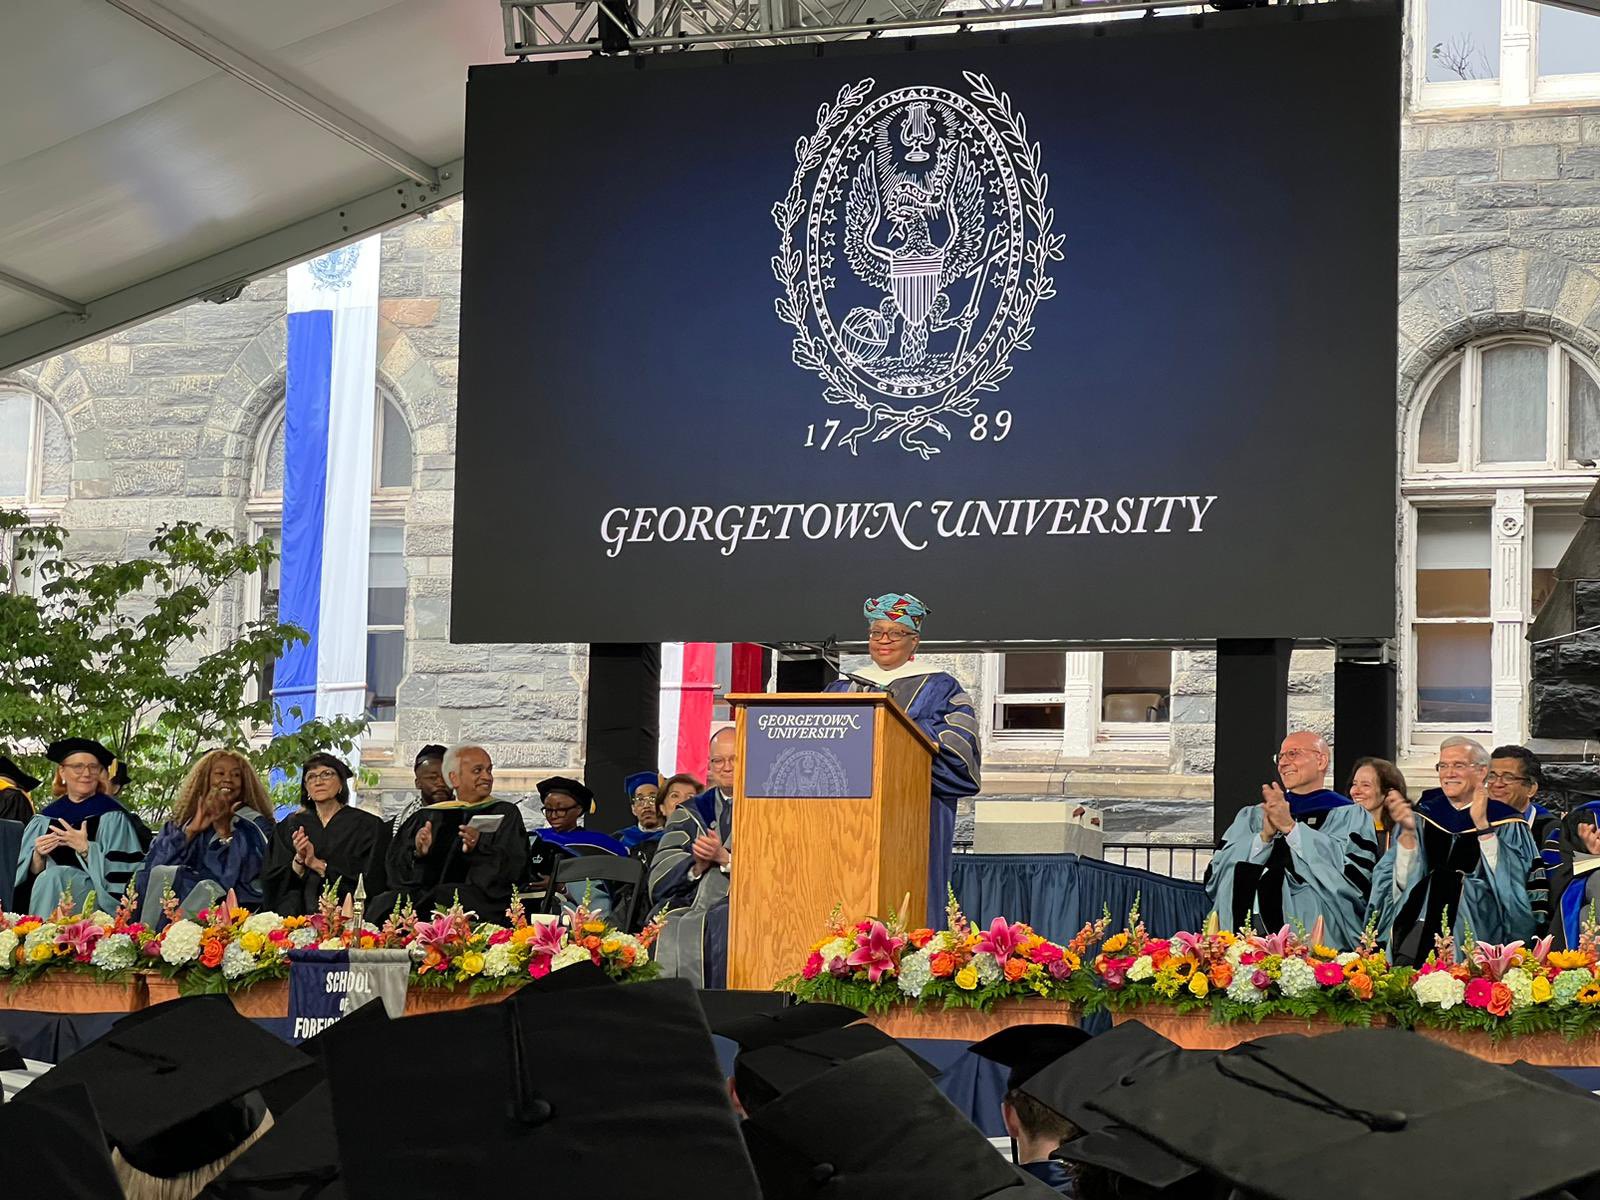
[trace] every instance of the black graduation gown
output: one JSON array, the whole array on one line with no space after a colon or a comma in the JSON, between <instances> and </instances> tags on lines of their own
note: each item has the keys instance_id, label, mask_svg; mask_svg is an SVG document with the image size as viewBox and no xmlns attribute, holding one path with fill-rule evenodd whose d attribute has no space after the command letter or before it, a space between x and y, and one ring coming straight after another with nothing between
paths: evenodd
<instances>
[{"instance_id":1,"label":"black graduation gown","mask_svg":"<svg viewBox=\"0 0 1600 1200\"><path fill-rule=\"evenodd\" d=\"M266 866L262 874L262 885L267 907L283 916L315 914L326 882L336 881L341 899L355 891L359 877L365 874L370 881L387 848L388 823L373 814L344 805L324 825L313 807L287 817L274 828ZM328 863L326 878L308 870L302 875L295 875L293 833L302 827L319 857Z\"/></svg>"},{"instance_id":2,"label":"black graduation gown","mask_svg":"<svg viewBox=\"0 0 1600 1200\"><path fill-rule=\"evenodd\" d=\"M385 861L385 873L391 890L373 910L375 916L387 914L404 897L409 897L419 916L429 918L436 909L448 908L458 896L463 908L476 913L483 921L497 921L509 905L513 888L526 880L530 855L529 840L520 810L508 801L490 800L474 806L442 805L422 808L407 819L392 839ZM502 817L497 829L482 834L475 850L469 854L462 849L458 831L469 819L481 815ZM416 836L425 822L435 827L430 853L419 859L414 852Z\"/></svg>"},{"instance_id":3,"label":"black graduation gown","mask_svg":"<svg viewBox=\"0 0 1600 1200\"><path fill-rule=\"evenodd\" d=\"M16 821L25 825L36 815L28 794L17 788L0 788L0 820Z\"/></svg>"}]
</instances>

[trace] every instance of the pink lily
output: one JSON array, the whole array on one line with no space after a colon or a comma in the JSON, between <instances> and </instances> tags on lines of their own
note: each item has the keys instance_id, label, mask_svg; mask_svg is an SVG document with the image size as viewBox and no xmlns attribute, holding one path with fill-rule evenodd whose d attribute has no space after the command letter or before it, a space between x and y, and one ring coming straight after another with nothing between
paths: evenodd
<instances>
[{"instance_id":1,"label":"pink lily","mask_svg":"<svg viewBox=\"0 0 1600 1200\"><path fill-rule=\"evenodd\" d=\"M1186 932L1176 932L1171 939L1172 943L1180 947L1182 954L1190 955L1199 960L1203 959L1202 947L1205 939L1202 935Z\"/></svg>"},{"instance_id":2,"label":"pink lily","mask_svg":"<svg viewBox=\"0 0 1600 1200\"><path fill-rule=\"evenodd\" d=\"M450 941L457 931L453 920L448 915L438 917L431 921L418 922L414 938L424 946L442 946Z\"/></svg>"},{"instance_id":3,"label":"pink lily","mask_svg":"<svg viewBox=\"0 0 1600 1200\"><path fill-rule=\"evenodd\" d=\"M58 944L70 947L78 961L83 962L89 961L95 945L105 933L94 921L84 920L66 926L58 932Z\"/></svg>"},{"instance_id":4,"label":"pink lily","mask_svg":"<svg viewBox=\"0 0 1600 1200\"><path fill-rule=\"evenodd\" d=\"M1013 925L1007 923L1003 917L995 917L987 933L983 935L975 948L977 952L989 954L1002 963L1013 954L1027 937L1029 932L1027 926L1021 923Z\"/></svg>"},{"instance_id":5,"label":"pink lily","mask_svg":"<svg viewBox=\"0 0 1600 1200\"><path fill-rule=\"evenodd\" d=\"M848 966L855 968L866 967L870 983L877 984L885 974L893 971L897 965L897 956L906 943L906 938L892 936L881 922L872 921L868 930L857 934L857 945L846 960Z\"/></svg>"},{"instance_id":6,"label":"pink lily","mask_svg":"<svg viewBox=\"0 0 1600 1200\"><path fill-rule=\"evenodd\" d=\"M1545 965L1553 945L1553 937L1547 936L1535 940L1531 948L1531 952L1535 960L1541 965Z\"/></svg>"},{"instance_id":7,"label":"pink lily","mask_svg":"<svg viewBox=\"0 0 1600 1200\"><path fill-rule=\"evenodd\" d=\"M1264 936L1252 935L1249 940L1250 944L1269 956L1287 957L1293 947L1294 935L1290 926L1286 924L1275 934Z\"/></svg>"},{"instance_id":8,"label":"pink lily","mask_svg":"<svg viewBox=\"0 0 1600 1200\"><path fill-rule=\"evenodd\" d=\"M1521 940L1502 945L1497 945L1479 942L1473 946L1473 960L1490 980L1499 981L1510 967L1514 957L1524 944Z\"/></svg>"}]
</instances>

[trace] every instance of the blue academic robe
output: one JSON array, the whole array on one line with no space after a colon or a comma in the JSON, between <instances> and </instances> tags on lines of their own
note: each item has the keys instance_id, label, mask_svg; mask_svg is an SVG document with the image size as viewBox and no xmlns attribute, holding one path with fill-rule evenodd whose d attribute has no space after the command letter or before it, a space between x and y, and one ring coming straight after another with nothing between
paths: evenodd
<instances>
[{"instance_id":1,"label":"blue academic robe","mask_svg":"<svg viewBox=\"0 0 1600 1200\"><path fill-rule=\"evenodd\" d=\"M1476 941L1495 944L1531 939L1538 930L1533 892L1543 886L1544 869L1527 819L1510 807L1490 800L1486 815L1498 849L1493 867L1484 855L1468 809L1457 809L1440 789L1428 789L1415 807L1418 827L1417 845L1407 880L1399 887L1396 882L1402 841L1398 830L1373 876L1372 903L1379 935L1388 946L1391 962L1412 966L1426 959L1447 911L1458 946L1469 922Z\"/></svg>"},{"instance_id":2,"label":"blue academic robe","mask_svg":"<svg viewBox=\"0 0 1600 1200\"><path fill-rule=\"evenodd\" d=\"M652 914L666 914L667 922L655 946L655 955L666 977L685 978L701 989L726 987L729 875L714 867L695 878L690 875L694 862L690 847L699 836L714 829L731 853L734 835L732 798L714 788L680 805L670 817L649 872L650 901Z\"/></svg>"},{"instance_id":3,"label":"blue academic robe","mask_svg":"<svg viewBox=\"0 0 1600 1200\"><path fill-rule=\"evenodd\" d=\"M638 824L617 832L613 837L630 853L642 845L659 841L665 833L665 825L652 830L646 830Z\"/></svg>"},{"instance_id":4,"label":"blue academic robe","mask_svg":"<svg viewBox=\"0 0 1600 1200\"><path fill-rule=\"evenodd\" d=\"M1550 872L1552 879L1559 881L1560 894L1555 903L1552 930L1562 948L1572 948L1578 945L1584 912L1592 900L1589 891L1591 884L1600 885L1600 873L1589 873L1574 877L1572 873L1572 856L1586 853L1581 842L1576 839L1576 827L1580 822L1600 826L1600 799L1573 806L1564 822L1557 820L1551 833L1540 847L1542 856L1548 861L1552 839L1557 865ZM1569 827L1573 832L1565 836L1563 831Z\"/></svg>"},{"instance_id":5,"label":"blue academic robe","mask_svg":"<svg viewBox=\"0 0 1600 1200\"><path fill-rule=\"evenodd\" d=\"M178 868L173 890L181 904L202 881L214 882L224 895L231 890L240 904L252 908L260 905L263 895L260 877L267 858L269 836L255 821L241 815L234 818L230 841L224 844L213 829L207 828L191 839L183 826L174 821L166 822L152 843L138 876L138 895L148 898L150 873L157 867L174 866Z\"/></svg>"},{"instance_id":6,"label":"blue academic robe","mask_svg":"<svg viewBox=\"0 0 1600 1200\"><path fill-rule=\"evenodd\" d=\"M91 890L95 893L97 909L113 913L144 856L146 835L140 822L115 800L100 793L80 802L60 797L39 812L27 823L15 876L17 910L43 917L51 913L69 887L75 903L81 905ZM87 854L79 855L63 846L52 853L38 876L31 873L31 855L35 840L50 830L58 818L76 826L88 825L89 839Z\"/></svg>"},{"instance_id":7,"label":"blue academic robe","mask_svg":"<svg viewBox=\"0 0 1600 1200\"><path fill-rule=\"evenodd\" d=\"M562 834L546 827L533 831L539 839L570 854L593 852L605 853L626 857L629 850L616 839L606 834L579 828Z\"/></svg>"},{"instance_id":8,"label":"blue academic robe","mask_svg":"<svg viewBox=\"0 0 1600 1200\"><path fill-rule=\"evenodd\" d=\"M1366 810L1338 792L1322 789L1303 794L1286 793L1296 825L1291 834L1262 842L1263 809L1257 804L1238 812L1208 868L1205 885L1212 906L1224 926L1237 929L1248 919L1255 928L1273 931L1297 921L1310 930L1320 916L1324 922L1324 942L1342 950L1354 947L1361 933L1370 875L1378 854L1372 820Z\"/></svg>"},{"instance_id":9,"label":"blue academic robe","mask_svg":"<svg viewBox=\"0 0 1600 1200\"><path fill-rule=\"evenodd\" d=\"M925 670L910 662L891 672L868 666L851 678L834 681L824 689L829 692L886 691L907 714L940 748L932 764L928 881L926 921L935 925L946 907L951 871L951 859L958 801L977 794L981 784L981 762L977 719L973 702L959 681L944 671Z\"/></svg>"}]
</instances>

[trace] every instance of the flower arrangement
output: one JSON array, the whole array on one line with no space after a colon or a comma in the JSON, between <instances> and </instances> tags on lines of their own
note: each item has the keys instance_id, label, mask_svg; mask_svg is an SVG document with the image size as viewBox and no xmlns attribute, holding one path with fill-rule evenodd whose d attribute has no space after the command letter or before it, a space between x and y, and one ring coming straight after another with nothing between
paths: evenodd
<instances>
[{"instance_id":1,"label":"flower arrangement","mask_svg":"<svg viewBox=\"0 0 1600 1200\"><path fill-rule=\"evenodd\" d=\"M988 1009L1001 1000L1033 997L1080 1002L1091 985L1080 970L1084 954L1103 934L1105 925L1088 925L1066 947L1046 940L1026 925L996 918L986 930L974 929L950 891L944 930L908 929L893 911L884 919L870 917L848 924L837 906L830 915L826 936L815 943L799 974L780 981L777 986L803 1000L843 1004L867 1012L883 1012L900 1003Z\"/></svg>"},{"instance_id":2,"label":"flower arrangement","mask_svg":"<svg viewBox=\"0 0 1600 1200\"><path fill-rule=\"evenodd\" d=\"M69 888L64 892L56 908L48 917L0 912L0 975L8 978L14 987L24 984L50 970L73 970L106 982L122 980L137 964L142 943L150 936L145 926L134 920L135 900L126 895L114 915L97 909L95 893L89 892L81 907L75 905Z\"/></svg>"}]
</instances>

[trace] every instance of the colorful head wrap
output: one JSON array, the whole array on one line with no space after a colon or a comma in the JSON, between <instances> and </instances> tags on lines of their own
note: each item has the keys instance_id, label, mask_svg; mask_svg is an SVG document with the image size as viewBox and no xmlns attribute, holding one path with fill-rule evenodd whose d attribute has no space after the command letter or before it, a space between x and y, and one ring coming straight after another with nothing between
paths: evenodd
<instances>
[{"instance_id":1,"label":"colorful head wrap","mask_svg":"<svg viewBox=\"0 0 1600 1200\"><path fill-rule=\"evenodd\" d=\"M865 602L863 611L867 621L889 620L905 626L915 632L920 632L921 620L931 612L918 598L910 594L888 593Z\"/></svg>"}]
</instances>

